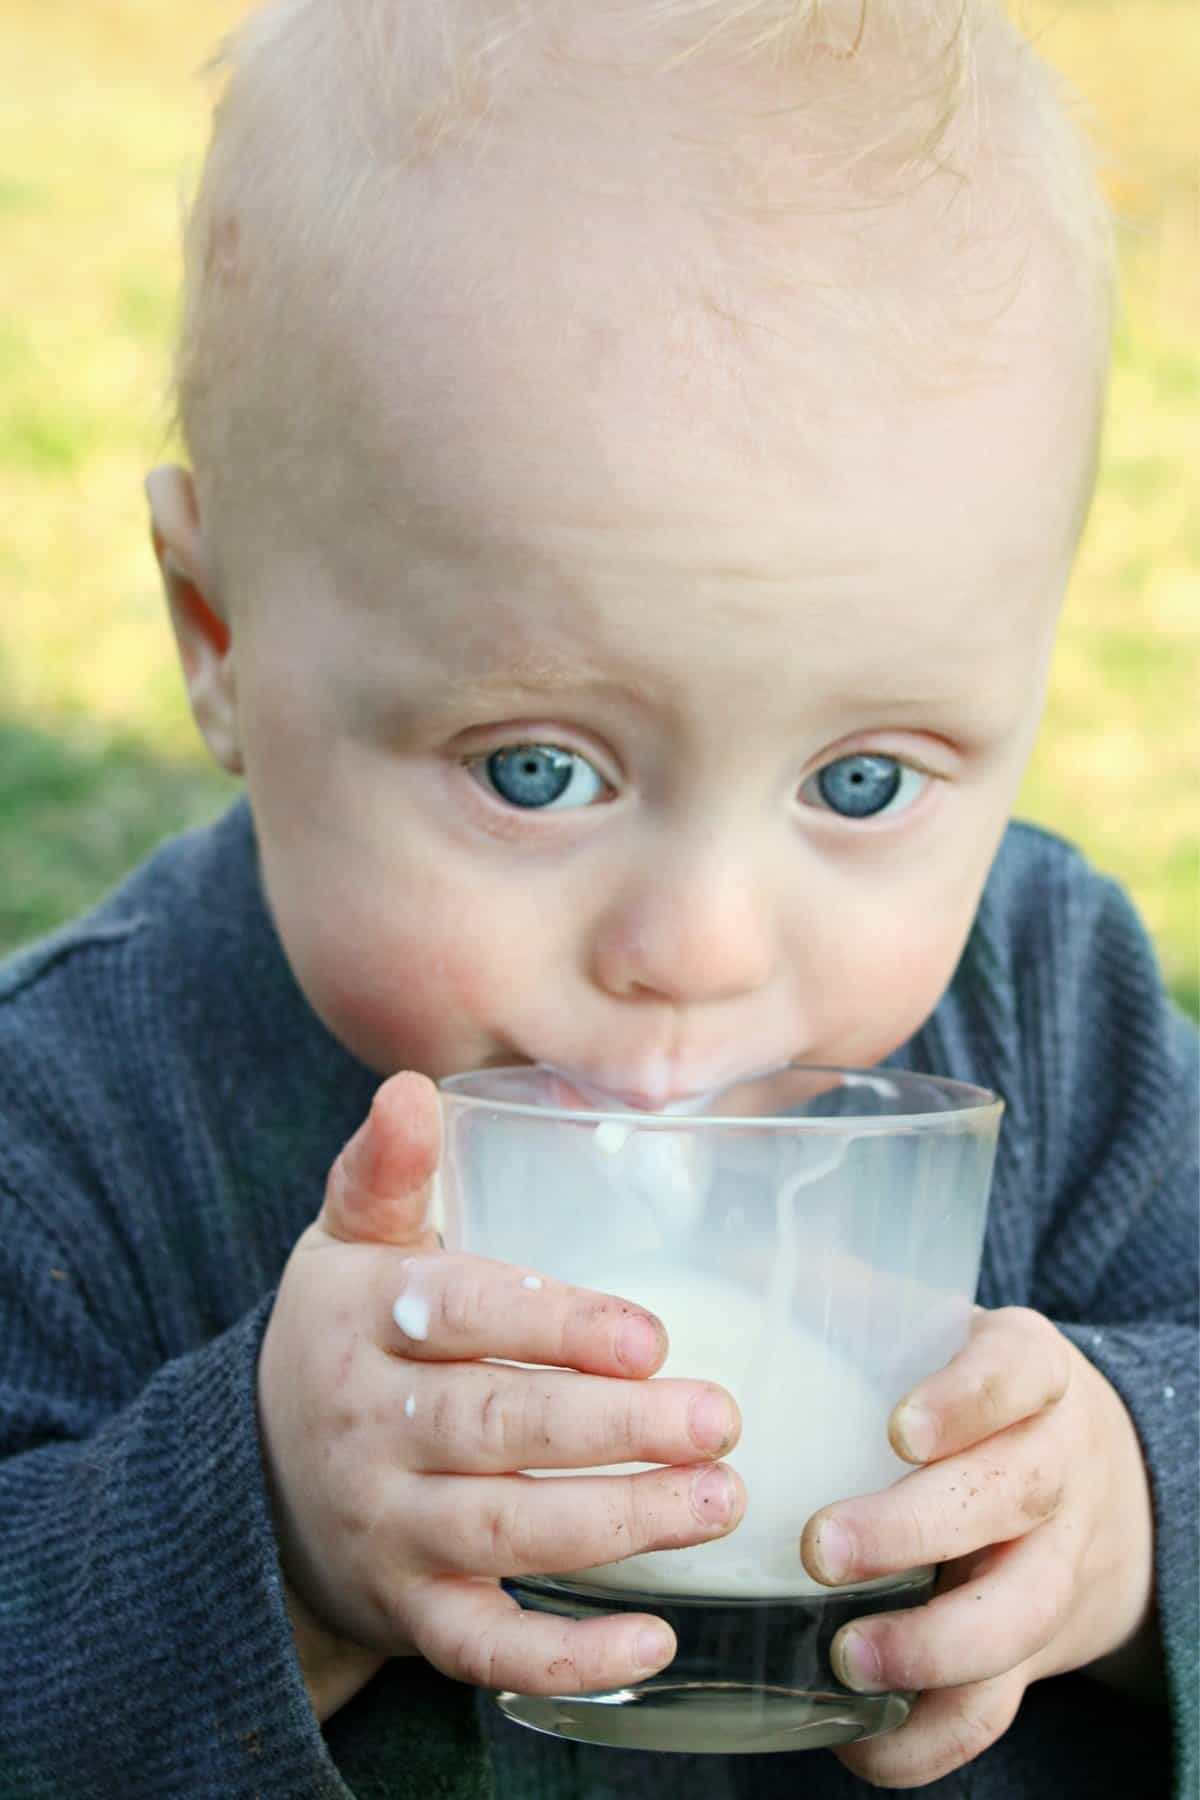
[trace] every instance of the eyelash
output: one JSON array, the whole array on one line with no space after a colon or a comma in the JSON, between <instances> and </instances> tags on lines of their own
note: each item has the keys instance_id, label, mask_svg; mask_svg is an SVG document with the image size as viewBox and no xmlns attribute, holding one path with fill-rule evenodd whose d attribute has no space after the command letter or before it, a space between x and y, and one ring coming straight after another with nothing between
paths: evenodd
<instances>
[{"instance_id":1,"label":"eyelash","mask_svg":"<svg viewBox=\"0 0 1200 1800\"><path fill-rule=\"evenodd\" d=\"M582 811L614 797L612 787L588 757L577 751L547 741L530 739L499 747L463 761L470 776L501 806L516 815L559 811ZM834 758L810 775L801 786L800 797L808 807L852 824L899 816L918 802L935 776L887 752L850 751ZM857 813L833 806L822 788L832 773L854 763L888 765L897 772L897 785L876 810ZM523 753L528 757L523 774L536 785L539 775L550 780L549 798L543 805L532 799L525 803L500 789L493 766L500 759L519 758ZM582 803L566 804L580 770L587 770L596 785ZM849 776L850 792L864 779L861 771ZM565 773L565 785L551 792L555 779Z\"/></svg>"}]
</instances>

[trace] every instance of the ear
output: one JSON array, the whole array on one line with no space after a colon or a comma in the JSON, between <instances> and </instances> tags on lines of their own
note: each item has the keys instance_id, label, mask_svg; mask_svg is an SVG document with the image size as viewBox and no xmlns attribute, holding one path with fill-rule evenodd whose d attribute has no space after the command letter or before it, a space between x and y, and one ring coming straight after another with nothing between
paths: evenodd
<instances>
[{"instance_id":1,"label":"ear","mask_svg":"<svg viewBox=\"0 0 1200 1800\"><path fill-rule=\"evenodd\" d=\"M232 631L205 558L202 528L193 478L185 468L165 465L152 471L145 483L150 509L153 548L159 564L193 715L214 759L231 774L241 774L243 767L239 736Z\"/></svg>"}]
</instances>

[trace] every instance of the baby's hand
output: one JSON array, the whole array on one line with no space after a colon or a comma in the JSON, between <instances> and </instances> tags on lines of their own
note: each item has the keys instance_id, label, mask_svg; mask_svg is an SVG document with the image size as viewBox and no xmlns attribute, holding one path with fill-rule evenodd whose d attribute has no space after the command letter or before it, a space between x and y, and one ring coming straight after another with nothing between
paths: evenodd
<instances>
[{"instance_id":1,"label":"baby's hand","mask_svg":"<svg viewBox=\"0 0 1200 1800\"><path fill-rule=\"evenodd\" d=\"M826 1507L807 1523L802 1542L803 1561L816 1578L833 1584L862 1580L933 1563L945 1563L936 1595L925 1607L860 1620L840 1631L832 1648L835 1669L846 1685L864 1691L921 1690L909 1720L894 1733L834 1752L855 1774L879 1786L905 1788L933 1781L981 1753L1008 1728L1031 1681L1088 1665L1134 1643L1149 1617L1152 1594L1152 1519L1146 1474L1132 1422L1117 1392L1048 1320L1024 1308L977 1313L970 1343L945 1369L921 1384L894 1411L889 1429L894 1447L906 1460L926 1465L884 1492Z\"/></svg>"},{"instance_id":2,"label":"baby's hand","mask_svg":"<svg viewBox=\"0 0 1200 1800\"><path fill-rule=\"evenodd\" d=\"M646 1614L573 1622L522 1610L499 1586L500 1577L569 1571L649 1550L697 1544L726 1534L741 1518L745 1496L736 1474L713 1461L732 1446L740 1428L736 1407L724 1390L695 1380L644 1380L662 1364L667 1343L660 1321L634 1305L479 1258L445 1253L426 1226L426 1185L438 1159L439 1119L436 1092L422 1077L401 1074L381 1087L368 1120L336 1160L318 1221L300 1239L287 1264L260 1358L259 1404L293 1627L314 1707L324 1719L364 1683L387 1656L416 1652L457 1680L533 1694L602 1690L645 1677L669 1662L676 1648L669 1627ZM587 1468L624 1461L670 1465L631 1475L534 1478L518 1470ZM516 1369L484 1358L548 1366Z\"/></svg>"}]
</instances>

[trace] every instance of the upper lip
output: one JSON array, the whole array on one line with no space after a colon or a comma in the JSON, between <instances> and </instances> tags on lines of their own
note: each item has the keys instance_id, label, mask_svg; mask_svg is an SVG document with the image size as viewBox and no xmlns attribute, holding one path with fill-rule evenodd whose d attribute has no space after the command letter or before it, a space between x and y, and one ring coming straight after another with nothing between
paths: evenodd
<instances>
[{"instance_id":1,"label":"upper lip","mask_svg":"<svg viewBox=\"0 0 1200 1800\"><path fill-rule=\"evenodd\" d=\"M718 1075L699 1085L640 1086L635 1083L617 1085L574 1070L563 1069L559 1072L580 1090L590 1103L605 1103L640 1111L656 1112L685 1107L690 1103L702 1102L712 1095L739 1082L782 1066L788 1059L784 1058L743 1066Z\"/></svg>"}]
</instances>

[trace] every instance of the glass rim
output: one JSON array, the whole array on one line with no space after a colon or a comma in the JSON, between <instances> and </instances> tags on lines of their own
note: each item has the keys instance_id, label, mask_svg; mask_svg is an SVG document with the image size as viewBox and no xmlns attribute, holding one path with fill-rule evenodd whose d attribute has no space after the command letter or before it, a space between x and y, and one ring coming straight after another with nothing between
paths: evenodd
<instances>
[{"instance_id":1,"label":"glass rim","mask_svg":"<svg viewBox=\"0 0 1200 1800\"><path fill-rule=\"evenodd\" d=\"M759 1115L712 1112L653 1112L630 1106L585 1108L548 1106L470 1091L465 1084L496 1077L540 1073L571 1080L567 1072L546 1064L531 1063L496 1065L444 1077L437 1085L443 1098L462 1110L482 1108L510 1116L596 1126L610 1121L629 1128L669 1130L691 1125L707 1128L756 1128L829 1134L882 1135L900 1131L951 1131L1000 1118L1006 1102L992 1090L953 1078L883 1067L873 1069L794 1062L749 1072L712 1091L716 1095L793 1071L797 1073L887 1081L902 1085L921 1082L958 1102L943 1109L909 1112L848 1114L836 1116Z\"/></svg>"}]
</instances>

